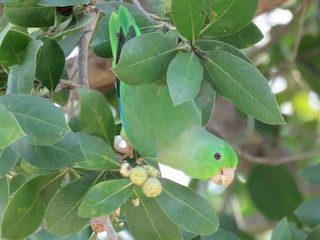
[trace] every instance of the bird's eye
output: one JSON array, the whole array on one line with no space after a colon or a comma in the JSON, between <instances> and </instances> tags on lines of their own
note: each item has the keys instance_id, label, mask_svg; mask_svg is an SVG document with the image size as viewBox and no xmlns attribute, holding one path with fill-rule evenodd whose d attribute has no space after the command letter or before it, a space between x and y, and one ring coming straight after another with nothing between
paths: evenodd
<instances>
[{"instance_id":1,"label":"bird's eye","mask_svg":"<svg viewBox=\"0 0 320 240\"><path fill-rule=\"evenodd\" d=\"M222 156L221 155L221 154L217 152L217 153L214 154L214 158L217 160L220 160Z\"/></svg>"}]
</instances>

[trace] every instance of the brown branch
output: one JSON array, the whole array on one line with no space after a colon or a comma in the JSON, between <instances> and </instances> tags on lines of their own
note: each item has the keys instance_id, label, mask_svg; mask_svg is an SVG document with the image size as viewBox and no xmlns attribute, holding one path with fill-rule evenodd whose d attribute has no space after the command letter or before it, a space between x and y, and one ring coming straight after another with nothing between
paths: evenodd
<instances>
[{"instance_id":1,"label":"brown branch","mask_svg":"<svg viewBox=\"0 0 320 240\"><path fill-rule=\"evenodd\" d=\"M140 0L131 0L132 4L133 4L143 12L148 19L148 21L149 21L154 24L159 24L159 22L154 19L150 16L150 13L145 10L141 5L139 1Z\"/></svg>"},{"instance_id":2,"label":"brown branch","mask_svg":"<svg viewBox=\"0 0 320 240\"><path fill-rule=\"evenodd\" d=\"M288 0L260 0L259 3L256 15L259 15L263 13L268 12L272 10L277 7L279 7Z\"/></svg>"}]
</instances>

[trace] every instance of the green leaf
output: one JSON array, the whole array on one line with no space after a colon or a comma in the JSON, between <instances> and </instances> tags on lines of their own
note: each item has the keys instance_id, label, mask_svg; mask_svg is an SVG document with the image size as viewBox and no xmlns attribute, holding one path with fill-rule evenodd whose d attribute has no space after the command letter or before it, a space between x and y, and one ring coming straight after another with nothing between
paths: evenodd
<instances>
[{"instance_id":1,"label":"green leaf","mask_svg":"<svg viewBox=\"0 0 320 240\"><path fill-rule=\"evenodd\" d=\"M92 188L87 194L81 203L79 207L78 214L83 217L94 217L103 216L109 214L113 212L123 204L127 199L133 190L133 184L129 180L125 179L118 179L116 180L111 180L99 183Z\"/></svg>"},{"instance_id":2,"label":"green leaf","mask_svg":"<svg viewBox=\"0 0 320 240\"><path fill-rule=\"evenodd\" d=\"M228 231L224 230L220 228L219 229L219 230L213 234L208 236L201 236L201 240L240 240L239 238L232 233Z\"/></svg>"},{"instance_id":3,"label":"green leaf","mask_svg":"<svg viewBox=\"0 0 320 240\"><path fill-rule=\"evenodd\" d=\"M38 228L41 223L46 207L58 188L62 179L65 174L56 174L41 176L36 177L30 180L21 187L16 192L11 199L5 211L1 228L2 237L12 239L19 239L24 238L31 234Z\"/></svg>"},{"instance_id":4,"label":"green leaf","mask_svg":"<svg viewBox=\"0 0 320 240\"><path fill-rule=\"evenodd\" d=\"M261 165L256 165L252 170L248 179L247 184L251 198L254 203L263 213L267 217L271 219L282 219L283 217L294 218L293 212L298 206L302 202L302 197L297 187L296 181L291 174L285 167L281 166L277 166L277 167Z\"/></svg>"},{"instance_id":5,"label":"green leaf","mask_svg":"<svg viewBox=\"0 0 320 240\"><path fill-rule=\"evenodd\" d=\"M174 59L171 62L168 67L167 74L167 81L169 89L170 94L173 101L174 105L177 105L187 101L189 101L196 97L200 90L201 82L203 78L203 68L199 61L198 57L193 53L181 53L176 55Z\"/></svg>"},{"instance_id":6,"label":"green leaf","mask_svg":"<svg viewBox=\"0 0 320 240\"><path fill-rule=\"evenodd\" d=\"M55 14L56 8L54 7L41 7L37 6L29 7L18 6L14 7L8 6L10 4L5 4L4 12L7 17L10 21L12 23L19 26L24 27L46 27L53 26L54 24Z\"/></svg>"},{"instance_id":7,"label":"green leaf","mask_svg":"<svg viewBox=\"0 0 320 240\"><path fill-rule=\"evenodd\" d=\"M124 46L121 53L119 62L113 70L119 79L127 84L138 85L157 82L156 81L165 75L168 66L170 62L174 57L179 48L177 44L165 35L160 33L155 32L153 33L143 34L128 41Z\"/></svg>"},{"instance_id":8,"label":"green leaf","mask_svg":"<svg viewBox=\"0 0 320 240\"><path fill-rule=\"evenodd\" d=\"M79 142L78 135L70 131L64 138L57 142L52 145L48 145L44 146L40 145L34 145L30 143L26 137L24 137L12 145L12 147L16 154L31 164L37 167L47 169L59 169L78 162L86 161L83 151L82 147Z\"/></svg>"},{"instance_id":9,"label":"green leaf","mask_svg":"<svg viewBox=\"0 0 320 240\"><path fill-rule=\"evenodd\" d=\"M130 13L134 19L136 23L139 27L145 27L150 25L150 22L149 22L147 17L144 12L141 11L141 9L134 5L126 2L109 2L105 3L101 3L96 5L98 9L106 15L108 15L112 13L113 12L118 12L119 8L121 5L128 9Z\"/></svg>"},{"instance_id":10,"label":"green leaf","mask_svg":"<svg viewBox=\"0 0 320 240\"><path fill-rule=\"evenodd\" d=\"M253 116L260 121L270 124L284 124L284 121L275 98L269 86L267 81L261 73L252 65L246 61L227 52L219 51L214 50L206 53L208 57L204 64L205 64L206 69L214 82L222 92L224 97L228 98L239 109L249 115Z\"/></svg>"},{"instance_id":11,"label":"green leaf","mask_svg":"<svg viewBox=\"0 0 320 240\"><path fill-rule=\"evenodd\" d=\"M214 106L215 104L215 100L216 94L214 90L208 81L206 77L202 80L200 91L194 100L201 114L202 124L202 126L207 126L211 118L213 111Z\"/></svg>"},{"instance_id":12,"label":"green leaf","mask_svg":"<svg viewBox=\"0 0 320 240\"><path fill-rule=\"evenodd\" d=\"M36 69L37 58L38 52L40 48L43 44L40 40L34 40L29 43L21 60L18 73L18 93L30 93L35 79Z\"/></svg>"},{"instance_id":13,"label":"green leaf","mask_svg":"<svg viewBox=\"0 0 320 240\"><path fill-rule=\"evenodd\" d=\"M217 37L220 36L226 36L231 34L237 32L247 26L251 21L255 15L258 4L258 0L223 0L218 1L204 0L204 7L208 13L209 19L209 23L201 30L200 35L208 36L212 37L213 36Z\"/></svg>"},{"instance_id":14,"label":"green leaf","mask_svg":"<svg viewBox=\"0 0 320 240\"><path fill-rule=\"evenodd\" d=\"M245 27L239 31L233 34L227 36L221 37L217 37L216 39L223 42L227 43L241 49L249 47L258 42L263 38L263 35L258 27L252 22Z\"/></svg>"},{"instance_id":15,"label":"green leaf","mask_svg":"<svg viewBox=\"0 0 320 240\"><path fill-rule=\"evenodd\" d=\"M2 64L6 66L11 66L15 64L19 64L20 63L23 56L24 52L27 47L29 42L33 39L28 35L22 32L15 30L11 29L5 36L0 47L0 64Z\"/></svg>"},{"instance_id":16,"label":"green leaf","mask_svg":"<svg viewBox=\"0 0 320 240\"><path fill-rule=\"evenodd\" d=\"M65 36L67 36L73 34L78 31L85 26L90 23L93 19L93 15L89 14L82 14L78 15L75 15L72 20L71 22L62 32L58 31L54 36L57 41L59 41Z\"/></svg>"},{"instance_id":17,"label":"green leaf","mask_svg":"<svg viewBox=\"0 0 320 240\"><path fill-rule=\"evenodd\" d=\"M116 169L120 167L120 165L114 153L113 148L101 139L97 137L91 136L84 133L78 133L80 143L87 161L83 162L79 162L75 165L78 167L89 170L109 170Z\"/></svg>"},{"instance_id":18,"label":"green leaf","mask_svg":"<svg viewBox=\"0 0 320 240\"><path fill-rule=\"evenodd\" d=\"M46 230L48 229L43 229L42 231L35 234L29 237L28 236L28 240L88 240L92 234L91 228L88 227L84 229L75 234L74 234L67 236L58 236L51 233Z\"/></svg>"},{"instance_id":19,"label":"green leaf","mask_svg":"<svg viewBox=\"0 0 320 240\"><path fill-rule=\"evenodd\" d=\"M56 6L61 7L72 6L88 4L90 3L90 0L67 0L69 1L61 0L41 0L39 4L39 5L50 6Z\"/></svg>"},{"instance_id":20,"label":"green leaf","mask_svg":"<svg viewBox=\"0 0 320 240\"><path fill-rule=\"evenodd\" d=\"M172 0L171 5L171 16L178 31L183 36L194 44L195 40L199 33L203 25L205 20L205 16L202 12L201 1L197 0Z\"/></svg>"},{"instance_id":21,"label":"green leaf","mask_svg":"<svg viewBox=\"0 0 320 240\"><path fill-rule=\"evenodd\" d=\"M96 55L105 58L112 57L109 32L109 22L110 14L101 18L101 19L98 23L92 38L91 44L90 46Z\"/></svg>"},{"instance_id":22,"label":"green leaf","mask_svg":"<svg viewBox=\"0 0 320 240\"><path fill-rule=\"evenodd\" d=\"M84 131L90 134L100 137L106 141L109 145L113 146L114 136L114 122L111 110L108 102L102 93L93 90L85 89L80 89L78 92L80 99L80 108L79 119L81 127Z\"/></svg>"},{"instance_id":23,"label":"green leaf","mask_svg":"<svg viewBox=\"0 0 320 240\"><path fill-rule=\"evenodd\" d=\"M8 77L7 85L6 94L7 95L15 93L19 93L19 80L18 76L19 72L19 65L13 65L10 70Z\"/></svg>"},{"instance_id":24,"label":"green leaf","mask_svg":"<svg viewBox=\"0 0 320 240\"><path fill-rule=\"evenodd\" d=\"M66 36L63 38L58 42L61 49L63 50L66 59L69 55L70 55L72 51L76 48L80 41L84 33L84 31L78 30L80 31L75 31L75 32L71 34Z\"/></svg>"},{"instance_id":25,"label":"green leaf","mask_svg":"<svg viewBox=\"0 0 320 240\"><path fill-rule=\"evenodd\" d=\"M274 229L272 235L271 240L291 240L291 235L289 231L289 228L288 223L286 218L285 218L281 220Z\"/></svg>"},{"instance_id":26,"label":"green leaf","mask_svg":"<svg viewBox=\"0 0 320 240\"><path fill-rule=\"evenodd\" d=\"M52 93L60 80L65 64L65 57L64 53L56 41L46 37L39 35L38 38L43 42L43 46L40 49L38 60L36 67L36 75L37 79L41 81L44 86L46 86Z\"/></svg>"},{"instance_id":27,"label":"green leaf","mask_svg":"<svg viewBox=\"0 0 320 240\"><path fill-rule=\"evenodd\" d=\"M6 27L2 29L0 28L1 29L0 36L0 46L1 46L7 34L14 25L13 25L10 23L9 23L5 26Z\"/></svg>"},{"instance_id":28,"label":"green leaf","mask_svg":"<svg viewBox=\"0 0 320 240\"><path fill-rule=\"evenodd\" d=\"M54 143L63 138L65 134L69 131L64 115L62 111L47 100L37 96L33 96L25 94L10 94L12 95L0 96L0 103L4 105L15 117L20 125L22 129L27 135L28 141L34 144L48 145Z\"/></svg>"},{"instance_id":29,"label":"green leaf","mask_svg":"<svg viewBox=\"0 0 320 240\"><path fill-rule=\"evenodd\" d=\"M166 179L161 180L163 188L162 192L156 199L158 203L161 208L172 221L180 227L190 232L196 233L202 235L208 235L213 233L217 231L219 223L217 215L214 209L201 197L196 193L190 189Z\"/></svg>"},{"instance_id":30,"label":"green leaf","mask_svg":"<svg viewBox=\"0 0 320 240\"><path fill-rule=\"evenodd\" d=\"M6 177L2 177L1 179L0 177L0 193L1 191L0 198L0 227L2 224L2 220L4 212L9 200L9 186L8 181ZM0 236L2 236L1 233L1 228L0 231Z\"/></svg>"},{"instance_id":31,"label":"green leaf","mask_svg":"<svg viewBox=\"0 0 320 240\"><path fill-rule=\"evenodd\" d=\"M305 181L318 185L320 185L320 174L319 176L320 168L320 164L318 164L314 166L310 166L303 169L299 172L299 174Z\"/></svg>"},{"instance_id":32,"label":"green leaf","mask_svg":"<svg viewBox=\"0 0 320 240\"><path fill-rule=\"evenodd\" d=\"M90 219L79 217L78 214L78 208L84 196L89 190L92 186L96 184L100 176L97 176L97 174L92 174L74 181L61 189L57 193L52 199L49 204L46 211L45 217L47 225L48 230L53 233L61 236L68 235L72 234L77 232L87 225Z\"/></svg>"},{"instance_id":33,"label":"green leaf","mask_svg":"<svg viewBox=\"0 0 320 240\"><path fill-rule=\"evenodd\" d=\"M136 197L139 198L139 205L135 207L132 203L132 197L127 201L125 205L125 209L127 217L127 222L131 233L135 239L143 239L162 240L166 239L175 240L181 240L182 236L180 231L176 224L170 220L166 214L161 209L154 198L146 198L143 193L136 189L135 192Z\"/></svg>"},{"instance_id":34,"label":"green leaf","mask_svg":"<svg viewBox=\"0 0 320 240\"><path fill-rule=\"evenodd\" d=\"M10 146L6 148L1 150L0 151L0 178L3 177L5 177L8 172L12 169L18 160L19 159L17 155L15 153Z\"/></svg>"},{"instance_id":35,"label":"green leaf","mask_svg":"<svg viewBox=\"0 0 320 240\"><path fill-rule=\"evenodd\" d=\"M249 59L239 50L233 46L229 44L219 41L211 39L200 39L196 41L196 46L200 48L201 50L205 52L209 52L214 50L218 51L222 51L230 53L250 63L251 63Z\"/></svg>"},{"instance_id":36,"label":"green leaf","mask_svg":"<svg viewBox=\"0 0 320 240\"><path fill-rule=\"evenodd\" d=\"M1 149L5 148L20 138L26 135L22 129L21 128L18 122L12 113L9 111L0 103L0 149Z\"/></svg>"},{"instance_id":37,"label":"green leaf","mask_svg":"<svg viewBox=\"0 0 320 240\"><path fill-rule=\"evenodd\" d=\"M320 225L316 225L318 226L314 228L308 235L306 239L307 240L318 240L320 236Z\"/></svg>"},{"instance_id":38,"label":"green leaf","mask_svg":"<svg viewBox=\"0 0 320 240\"><path fill-rule=\"evenodd\" d=\"M308 200L303 202L295 211L295 214L302 223L305 224L311 228L313 228L319 224L320 222L320 207L319 209L320 203L320 198L316 198L314 199Z\"/></svg>"}]
</instances>

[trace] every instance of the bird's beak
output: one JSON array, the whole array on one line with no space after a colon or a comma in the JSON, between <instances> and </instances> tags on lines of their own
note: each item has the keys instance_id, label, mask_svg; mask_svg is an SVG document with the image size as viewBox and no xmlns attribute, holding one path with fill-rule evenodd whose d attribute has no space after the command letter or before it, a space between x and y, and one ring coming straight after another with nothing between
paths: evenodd
<instances>
[{"instance_id":1,"label":"bird's beak","mask_svg":"<svg viewBox=\"0 0 320 240\"><path fill-rule=\"evenodd\" d=\"M225 169L221 169L217 174L212 177L211 178L210 180L216 184L221 185L225 186L223 187L228 187L232 182L234 178L235 172L236 171L232 168L223 168Z\"/></svg>"}]
</instances>

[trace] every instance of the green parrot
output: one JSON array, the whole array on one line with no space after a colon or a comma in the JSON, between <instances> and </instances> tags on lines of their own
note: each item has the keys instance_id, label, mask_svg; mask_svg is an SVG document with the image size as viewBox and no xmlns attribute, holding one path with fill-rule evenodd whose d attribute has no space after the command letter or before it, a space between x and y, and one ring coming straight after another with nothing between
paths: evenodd
<instances>
[{"instance_id":1,"label":"green parrot","mask_svg":"<svg viewBox=\"0 0 320 240\"><path fill-rule=\"evenodd\" d=\"M211 180L215 183L227 186L234 180L234 174L238 161L237 155L229 144L208 132L202 127L201 116L199 109L193 100L174 106L170 96L168 86L164 84L129 85L120 81L117 78L117 87L119 95L120 111L124 130L131 145L135 149L145 158L162 163L176 169L181 170L191 177L204 180ZM141 35L140 31L133 18L126 8L121 5L118 14L113 12L110 18L109 25L109 30L112 52L114 57L113 66L114 68L121 57L121 50L126 41Z\"/></svg>"}]
</instances>

